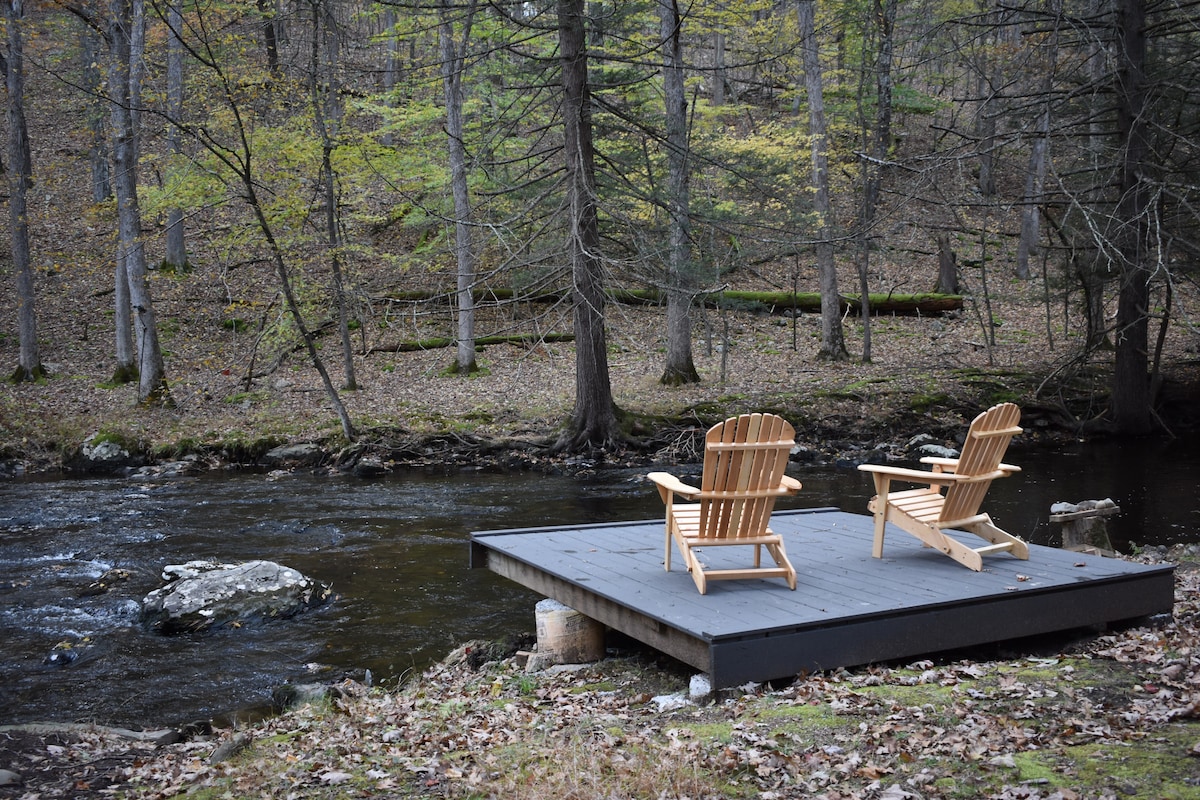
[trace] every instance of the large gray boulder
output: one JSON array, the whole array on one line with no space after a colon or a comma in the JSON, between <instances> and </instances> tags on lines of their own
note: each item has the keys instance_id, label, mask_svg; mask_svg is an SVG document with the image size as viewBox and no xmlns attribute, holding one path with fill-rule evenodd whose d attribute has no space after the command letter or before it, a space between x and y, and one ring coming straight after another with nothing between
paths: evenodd
<instances>
[{"instance_id":1,"label":"large gray boulder","mask_svg":"<svg viewBox=\"0 0 1200 800\"><path fill-rule=\"evenodd\" d=\"M330 588L305 576L297 570L268 561L257 560L240 564L226 564L198 561L164 567L163 578L171 583L146 595L142 603L142 618L147 626L163 634L194 632L246 621L289 617L325 602L331 594Z\"/></svg>"},{"instance_id":2,"label":"large gray boulder","mask_svg":"<svg viewBox=\"0 0 1200 800\"><path fill-rule=\"evenodd\" d=\"M264 465L284 469L317 466L325 459L326 453L320 446L314 443L300 443L276 447L264 454L261 460Z\"/></svg>"},{"instance_id":3,"label":"large gray boulder","mask_svg":"<svg viewBox=\"0 0 1200 800\"><path fill-rule=\"evenodd\" d=\"M113 474L124 473L141 466L145 463L145 455L137 450L136 446L127 441L119 441L109 435L102 435L97 432L88 436L74 453L64 458L64 468L69 471L90 474Z\"/></svg>"}]
</instances>

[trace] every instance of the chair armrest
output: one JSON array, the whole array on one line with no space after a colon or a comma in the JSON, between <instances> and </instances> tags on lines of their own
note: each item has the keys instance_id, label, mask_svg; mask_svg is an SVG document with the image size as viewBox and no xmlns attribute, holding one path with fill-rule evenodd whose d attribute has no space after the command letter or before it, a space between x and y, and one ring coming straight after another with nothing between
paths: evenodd
<instances>
[{"instance_id":1,"label":"chair armrest","mask_svg":"<svg viewBox=\"0 0 1200 800\"><path fill-rule=\"evenodd\" d=\"M699 488L686 484L671 474L663 472L651 472L646 477L660 487L661 490L678 494L688 499L694 499L701 491Z\"/></svg>"},{"instance_id":2,"label":"chair armrest","mask_svg":"<svg viewBox=\"0 0 1200 800\"><path fill-rule=\"evenodd\" d=\"M893 479L917 483L934 484L951 484L965 481L964 477L954 473L936 472L884 465L868 464L860 464L857 468L861 471L881 474Z\"/></svg>"},{"instance_id":3,"label":"chair armrest","mask_svg":"<svg viewBox=\"0 0 1200 800\"><path fill-rule=\"evenodd\" d=\"M956 470L960 459L958 459L930 456L920 458L920 463L927 464L943 470L952 472ZM1001 463L997 469L1006 473L1013 473L1022 471L1020 467L1013 465Z\"/></svg>"},{"instance_id":4,"label":"chair armrest","mask_svg":"<svg viewBox=\"0 0 1200 800\"><path fill-rule=\"evenodd\" d=\"M802 488L802 483L798 480L784 474L781 478L781 488L787 491L788 494L797 494Z\"/></svg>"},{"instance_id":5,"label":"chair armrest","mask_svg":"<svg viewBox=\"0 0 1200 800\"><path fill-rule=\"evenodd\" d=\"M952 472L956 471L960 459L932 456L927 456L920 459L920 463L933 466L937 471L946 472Z\"/></svg>"}]
</instances>

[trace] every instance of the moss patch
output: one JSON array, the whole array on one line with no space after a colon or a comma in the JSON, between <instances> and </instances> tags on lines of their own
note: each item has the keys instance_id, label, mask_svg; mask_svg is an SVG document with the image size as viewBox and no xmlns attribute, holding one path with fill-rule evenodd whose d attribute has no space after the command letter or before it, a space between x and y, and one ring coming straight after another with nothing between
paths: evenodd
<instances>
[{"instance_id":1,"label":"moss patch","mask_svg":"<svg viewBox=\"0 0 1200 800\"><path fill-rule=\"evenodd\" d=\"M1177 800L1195 800L1200 797L1200 769L1194 756L1188 755L1198 736L1195 726L1175 723L1158 729L1144 739L1111 743L1092 743L1069 746L1057 750L1033 751L1020 754L1016 760L1021 781L1046 782L1047 789L1064 789L1084 786L1089 788L1089 793L1107 791L1117 796Z\"/></svg>"}]
</instances>

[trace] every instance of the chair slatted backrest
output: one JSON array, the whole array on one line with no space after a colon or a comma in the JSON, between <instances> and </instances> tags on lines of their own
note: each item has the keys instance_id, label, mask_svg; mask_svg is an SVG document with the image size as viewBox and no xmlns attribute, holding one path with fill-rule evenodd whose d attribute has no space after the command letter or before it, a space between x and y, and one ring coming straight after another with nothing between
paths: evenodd
<instances>
[{"instance_id":1,"label":"chair slatted backrest","mask_svg":"<svg viewBox=\"0 0 1200 800\"><path fill-rule=\"evenodd\" d=\"M706 434L705 457L701 487L699 537L706 538L737 539L762 535L766 529L777 497L783 494L782 481L796 433L792 425L777 415L756 413L732 418L712 427Z\"/></svg>"},{"instance_id":2,"label":"chair slatted backrest","mask_svg":"<svg viewBox=\"0 0 1200 800\"><path fill-rule=\"evenodd\" d=\"M977 514L993 479L1001 476L998 471L1013 436L1023 431L1018 425L1020 418L1020 407L1011 403L1004 403L991 408L975 417L969 429L955 471L959 475L981 477L976 481L965 481L953 484L947 490L939 521L952 522L969 518Z\"/></svg>"}]
</instances>

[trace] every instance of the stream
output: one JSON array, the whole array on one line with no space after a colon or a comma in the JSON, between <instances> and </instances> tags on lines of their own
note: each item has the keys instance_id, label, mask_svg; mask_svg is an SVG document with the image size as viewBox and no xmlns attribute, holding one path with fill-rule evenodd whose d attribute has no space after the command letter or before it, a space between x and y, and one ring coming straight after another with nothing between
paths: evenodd
<instances>
[{"instance_id":1,"label":"stream","mask_svg":"<svg viewBox=\"0 0 1200 800\"><path fill-rule=\"evenodd\" d=\"M276 477L255 473L215 473L165 480L33 476L0 483L0 725L32 721L80 721L132 727L159 727L212 718L266 705L272 689L284 683L331 682L347 677L389 685L418 672L466 640L532 632L536 595L485 570L468 569L468 535L475 530L660 518L663 507L643 471L612 469L572 476L476 471L409 470L370 480L298 473ZM1116 547L1200 542L1200 442L1126 441L1011 452L1006 460L1023 466L1022 474L994 484L985 506L1001 526L1038 544L1054 544L1055 532L1046 517L1053 502L1113 498L1123 511L1109 523ZM277 561L333 586L332 602L289 620L168 638L151 633L139 625L140 599L159 585L162 566L197 559L235 562L262 558ZM794 466L788 471L806 484L801 494L778 507L835 507L861 514L872 491L869 477L852 469ZM89 594L88 586L114 567L131 575L103 593ZM680 476L694 475L698 467L678 467Z\"/></svg>"}]
</instances>

